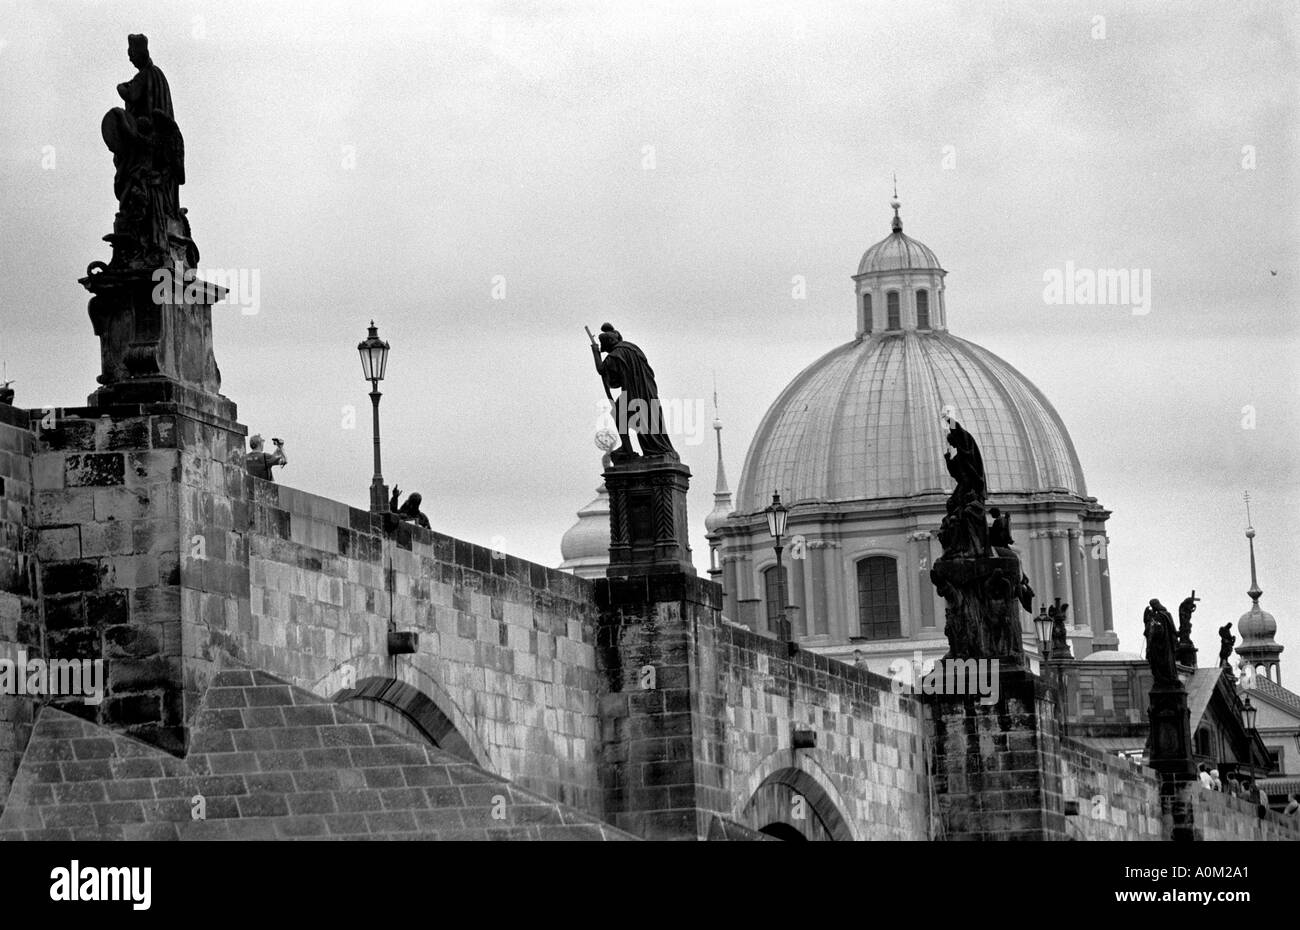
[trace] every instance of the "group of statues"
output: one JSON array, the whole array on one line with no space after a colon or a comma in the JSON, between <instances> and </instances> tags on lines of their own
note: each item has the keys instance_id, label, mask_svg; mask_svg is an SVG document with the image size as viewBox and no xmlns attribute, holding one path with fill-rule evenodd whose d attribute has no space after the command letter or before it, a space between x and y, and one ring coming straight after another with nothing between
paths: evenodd
<instances>
[{"instance_id":1,"label":"group of statues","mask_svg":"<svg viewBox=\"0 0 1300 930\"><path fill-rule=\"evenodd\" d=\"M1144 636L1146 643L1145 657L1153 673L1154 683L1158 686L1173 686L1179 682L1177 668L1179 664L1190 665L1194 663L1195 651L1191 644L1192 628L1191 619L1199 600L1194 592L1179 604L1179 624L1176 632L1170 612L1156 599L1152 598L1144 612ZM1231 657L1236 641L1230 622L1219 628L1220 643L1219 668L1231 668ZM1191 661L1180 661L1179 653L1192 656Z\"/></svg>"}]
</instances>

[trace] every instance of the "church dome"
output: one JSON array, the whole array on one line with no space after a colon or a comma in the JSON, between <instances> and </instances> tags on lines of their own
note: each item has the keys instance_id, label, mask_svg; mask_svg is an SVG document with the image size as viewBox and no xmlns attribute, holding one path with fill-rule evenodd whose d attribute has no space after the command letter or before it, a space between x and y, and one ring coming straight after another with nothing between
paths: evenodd
<instances>
[{"instance_id":1,"label":"church dome","mask_svg":"<svg viewBox=\"0 0 1300 930\"><path fill-rule=\"evenodd\" d=\"M859 264L857 275L903 271L931 271L944 272L934 252L917 240L904 234L899 211L900 203L896 196L890 202L894 215L891 234L868 248Z\"/></svg>"},{"instance_id":2,"label":"church dome","mask_svg":"<svg viewBox=\"0 0 1300 930\"><path fill-rule=\"evenodd\" d=\"M766 412L747 455L738 488L737 513L762 511L775 489L791 504L902 497L947 491L952 485L943 456L946 446L940 416L946 406L980 444L991 493L1055 491L1087 496L1082 469L1065 426L1045 396L1010 364L981 347L941 330L879 332L836 348L801 372Z\"/></svg>"},{"instance_id":3,"label":"church dome","mask_svg":"<svg viewBox=\"0 0 1300 930\"><path fill-rule=\"evenodd\" d=\"M1249 646L1263 642L1272 643L1278 626L1273 615L1263 610L1256 601L1250 610L1243 614L1239 620L1237 626L1242 638L1241 646Z\"/></svg>"},{"instance_id":4,"label":"church dome","mask_svg":"<svg viewBox=\"0 0 1300 930\"><path fill-rule=\"evenodd\" d=\"M563 560L558 568L586 578L603 577L609 564L610 532L610 502L607 490L603 482L597 490L597 497L579 510L577 522L566 531L561 539L560 548ZM611 465L608 453L603 457L603 465L606 469Z\"/></svg>"},{"instance_id":5,"label":"church dome","mask_svg":"<svg viewBox=\"0 0 1300 930\"><path fill-rule=\"evenodd\" d=\"M889 236L867 249L860 262L858 269L858 275L878 272L908 270L943 270L934 252L919 241L904 234L899 227Z\"/></svg>"}]
</instances>

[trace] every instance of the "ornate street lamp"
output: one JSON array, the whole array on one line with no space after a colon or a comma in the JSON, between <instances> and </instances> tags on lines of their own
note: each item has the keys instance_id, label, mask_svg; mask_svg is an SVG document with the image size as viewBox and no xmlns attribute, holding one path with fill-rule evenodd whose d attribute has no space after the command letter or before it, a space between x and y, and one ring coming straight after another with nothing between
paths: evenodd
<instances>
[{"instance_id":1,"label":"ornate street lamp","mask_svg":"<svg viewBox=\"0 0 1300 930\"><path fill-rule=\"evenodd\" d=\"M774 491L772 502L765 511L769 532L773 538L776 557L776 567L778 583L778 637L788 642L793 640L787 625L785 604L786 600L784 567L782 563L783 539L786 529L788 510L780 501L779 492Z\"/></svg>"},{"instance_id":2,"label":"ornate street lamp","mask_svg":"<svg viewBox=\"0 0 1300 930\"><path fill-rule=\"evenodd\" d=\"M1045 661L1049 656L1052 630L1054 623L1054 618L1048 615L1046 606L1040 606L1040 613L1035 617L1034 622L1039 642L1041 656Z\"/></svg>"},{"instance_id":3,"label":"ornate street lamp","mask_svg":"<svg viewBox=\"0 0 1300 930\"><path fill-rule=\"evenodd\" d=\"M378 383L385 378L389 344L379 338L373 319L369 325L367 338L358 344L364 378L371 382L372 389L370 393L373 409L374 472L371 488L371 511L377 513L389 511L388 491L383 481L381 467L379 409L380 393Z\"/></svg>"},{"instance_id":4,"label":"ornate street lamp","mask_svg":"<svg viewBox=\"0 0 1300 930\"><path fill-rule=\"evenodd\" d=\"M1243 724L1247 731L1251 732L1255 731L1258 711L1253 705L1249 697L1247 695L1244 700L1241 712Z\"/></svg>"}]
</instances>

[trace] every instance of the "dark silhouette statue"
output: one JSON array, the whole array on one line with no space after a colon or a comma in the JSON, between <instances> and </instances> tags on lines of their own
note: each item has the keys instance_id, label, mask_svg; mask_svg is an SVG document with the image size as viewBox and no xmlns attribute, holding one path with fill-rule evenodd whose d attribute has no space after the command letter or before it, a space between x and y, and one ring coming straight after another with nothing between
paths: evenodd
<instances>
[{"instance_id":1,"label":"dark silhouette statue","mask_svg":"<svg viewBox=\"0 0 1300 930\"><path fill-rule=\"evenodd\" d=\"M134 33L128 37L128 57L138 72L132 79L116 86L125 106L108 110L101 123L103 139L115 158L114 192L120 205L114 228L115 262L157 266L165 263L170 253L170 235L173 229L188 239L188 222L179 205L179 186L185 183L183 138L175 119L169 87L163 72L151 61L146 36ZM198 263L197 251L190 242L188 247L190 264Z\"/></svg>"},{"instance_id":2,"label":"dark silhouette statue","mask_svg":"<svg viewBox=\"0 0 1300 930\"><path fill-rule=\"evenodd\" d=\"M948 430L946 440L952 451L945 452L946 467L956 484L949 497L938 534L943 551L929 573L938 593L945 599L945 634L949 640L951 658L1024 658L1019 611L1032 611L1034 593L1012 544L1010 516L995 508L986 510L987 482L982 456L976 440L952 416L944 415Z\"/></svg>"},{"instance_id":3,"label":"dark silhouette statue","mask_svg":"<svg viewBox=\"0 0 1300 930\"><path fill-rule=\"evenodd\" d=\"M398 502L401 491L395 484L390 500L390 511L398 515L399 519L415 523L421 527L430 528L430 523L426 515L421 511L422 495L418 492L411 493L399 507Z\"/></svg>"},{"instance_id":4,"label":"dark silhouette statue","mask_svg":"<svg viewBox=\"0 0 1300 930\"><path fill-rule=\"evenodd\" d=\"M1221 641L1219 657L1220 661L1218 666L1223 667L1231 668L1230 659L1236 642L1236 638L1232 633L1232 623L1230 622L1219 628L1219 634Z\"/></svg>"},{"instance_id":5,"label":"dark silhouette statue","mask_svg":"<svg viewBox=\"0 0 1300 930\"><path fill-rule=\"evenodd\" d=\"M1154 683L1157 687L1164 686L1182 686L1177 674L1176 654L1177 633L1171 615L1158 599L1152 598L1144 612L1144 636L1146 640L1146 659L1153 673Z\"/></svg>"},{"instance_id":6,"label":"dark silhouette statue","mask_svg":"<svg viewBox=\"0 0 1300 930\"><path fill-rule=\"evenodd\" d=\"M945 553L979 555L988 554L990 540L985 508L986 480L981 453L973 437L954 420L950 420L947 442L955 451L944 453L946 467L957 484L947 502L946 513L939 532L939 539Z\"/></svg>"},{"instance_id":7,"label":"dark silhouette statue","mask_svg":"<svg viewBox=\"0 0 1300 930\"><path fill-rule=\"evenodd\" d=\"M621 392L614 406L613 413L620 440L620 448L612 453L613 462L626 461L636 456L629 439L629 431L635 431L643 454L647 456L664 456L674 461L679 458L667 434L653 371L643 351L637 346L622 339L621 334L608 322L602 325L598 344L593 343L592 349L597 371L601 376L608 394L610 388L620 388Z\"/></svg>"}]
</instances>

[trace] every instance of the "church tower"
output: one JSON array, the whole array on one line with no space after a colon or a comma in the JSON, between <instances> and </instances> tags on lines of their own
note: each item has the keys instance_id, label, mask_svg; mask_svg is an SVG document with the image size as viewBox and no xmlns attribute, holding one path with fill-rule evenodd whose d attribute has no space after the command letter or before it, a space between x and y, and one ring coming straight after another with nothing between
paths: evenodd
<instances>
[{"instance_id":1,"label":"church tower","mask_svg":"<svg viewBox=\"0 0 1300 930\"><path fill-rule=\"evenodd\" d=\"M1275 641L1277 625L1273 616L1260 608L1259 600L1263 592L1258 585L1253 541L1255 534L1253 527L1247 527L1246 534L1250 550L1251 586L1247 593L1252 601L1251 608L1240 617L1237 627L1242 639L1236 649L1237 655L1258 674L1280 685L1280 655L1284 647Z\"/></svg>"}]
</instances>

